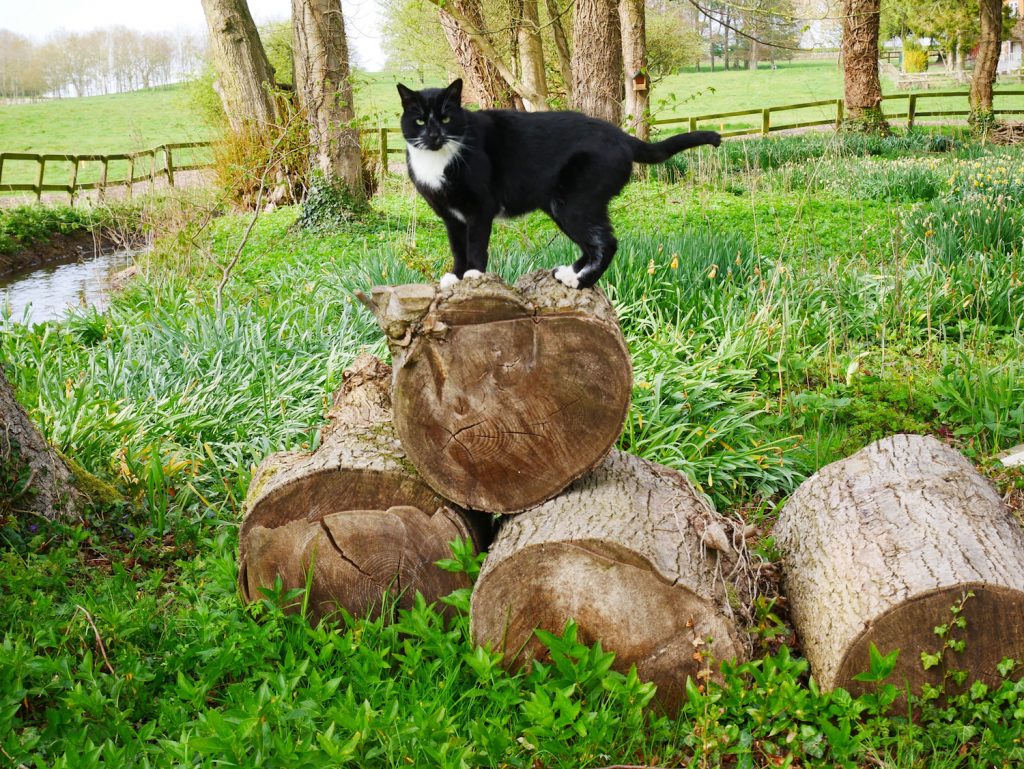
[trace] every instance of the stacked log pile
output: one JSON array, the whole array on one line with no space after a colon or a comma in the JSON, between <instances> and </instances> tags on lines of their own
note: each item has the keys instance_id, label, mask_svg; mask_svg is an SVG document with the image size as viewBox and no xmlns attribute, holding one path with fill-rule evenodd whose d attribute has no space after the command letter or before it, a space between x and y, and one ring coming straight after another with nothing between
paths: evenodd
<instances>
[{"instance_id":1,"label":"stacked log pile","mask_svg":"<svg viewBox=\"0 0 1024 769\"><path fill-rule=\"evenodd\" d=\"M275 454L264 461L251 484L240 539L240 593L255 601L267 587L304 588L305 609L316 622L342 611L361 617L408 605L417 591L432 602L468 582L435 566L454 539L469 539L479 552L490 548L472 596L470 617L473 640L504 652L504 665L521 665L546 656L535 629L559 633L573 620L580 640L616 652L615 666L657 683L660 702L671 711L683 699L686 676L714 675L704 661L742 658L750 647L739 620L749 608L754 573L746 556L742 524L718 514L681 473L612 449L626 418L633 383L629 353L611 305L600 289L572 290L540 270L509 286L491 274L442 289L428 285L382 286L359 298L375 315L391 351L393 368L367 355L349 369L316 452ZM959 454L932 439L896 435L814 475L787 502L776 529L791 609L814 675L822 685L856 687L853 676L868 667L867 647L904 648L898 673L911 686L935 677L921 674L920 651L936 646L933 630L954 605L963 607L968 652L948 661L988 678L1003 656L1024 657L1024 536L989 484Z\"/></svg>"}]
</instances>

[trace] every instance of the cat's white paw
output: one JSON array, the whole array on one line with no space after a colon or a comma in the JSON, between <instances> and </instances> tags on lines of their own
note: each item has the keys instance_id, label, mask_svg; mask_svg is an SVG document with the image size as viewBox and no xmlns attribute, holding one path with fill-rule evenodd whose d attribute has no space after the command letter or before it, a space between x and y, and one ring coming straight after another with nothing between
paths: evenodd
<instances>
[{"instance_id":1,"label":"cat's white paw","mask_svg":"<svg viewBox=\"0 0 1024 769\"><path fill-rule=\"evenodd\" d=\"M453 273L447 273L441 277L439 284L442 289L448 288L459 282L459 278Z\"/></svg>"},{"instance_id":2,"label":"cat's white paw","mask_svg":"<svg viewBox=\"0 0 1024 769\"><path fill-rule=\"evenodd\" d=\"M579 288L579 276L571 266L559 266L554 273L554 277L566 286L572 288Z\"/></svg>"},{"instance_id":3,"label":"cat's white paw","mask_svg":"<svg viewBox=\"0 0 1024 769\"><path fill-rule=\"evenodd\" d=\"M470 269L466 270L463 276L463 279L476 278L482 277L483 274L480 270Z\"/></svg>"}]
</instances>

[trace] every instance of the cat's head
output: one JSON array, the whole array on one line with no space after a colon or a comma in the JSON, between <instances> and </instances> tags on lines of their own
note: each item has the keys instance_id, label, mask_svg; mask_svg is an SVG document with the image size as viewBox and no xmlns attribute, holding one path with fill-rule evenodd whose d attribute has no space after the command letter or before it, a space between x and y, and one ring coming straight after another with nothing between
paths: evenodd
<instances>
[{"instance_id":1,"label":"cat's head","mask_svg":"<svg viewBox=\"0 0 1024 769\"><path fill-rule=\"evenodd\" d=\"M462 80L458 79L445 88L431 88L414 91L399 83L397 87L402 102L403 110L401 126L405 140L412 146L426 150L437 151L450 141L459 141L465 132L466 114L461 105Z\"/></svg>"}]
</instances>

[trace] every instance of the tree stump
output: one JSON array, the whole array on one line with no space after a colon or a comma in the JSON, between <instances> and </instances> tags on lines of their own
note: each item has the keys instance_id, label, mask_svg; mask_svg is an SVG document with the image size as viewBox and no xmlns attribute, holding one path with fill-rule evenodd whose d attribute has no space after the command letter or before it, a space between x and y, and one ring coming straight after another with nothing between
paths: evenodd
<instances>
[{"instance_id":1,"label":"tree stump","mask_svg":"<svg viewBox=\"0 0 1024 769\"><path fill-rule=\"evenodd\" d=\"M924 681L938 686L946 669L967 670L974 680L997 681L996 665L1006 656L1024 660L1024 533L995 490L962 455L932 437L897 435L878 441L846 459L823 468L794 492L782 511L774 532L784 563L784 583L796 628L817 681L824 687L864 691L852 677L868 669L870 642L883 653L901 650L893 681L917 690ZM951 638L967 643L962 654L945 649L944 663L925 672L920 654L942 652L943 641L933 630L954 620L950 609L962 601L966 628L951 628Z\"/></svg>"},{"instance_id":2,"label":"tree stump","mask_svg":"<svg viewBox=\"0 0 1024 769\"><path fill-rule=\"evenodd\" d=\"M360 297L374 313L389 340L394 366L394 423L408 457L431 487L463 507L498 513L520 512L557 494L602 460L621 432L631 396L632 372L628 350L609 301L599 289L574 290L565 287L544 270L523 276L513 289L492 274L464 280L445 290L426 285L374 287L370 298Z\"/></svg>"},{"instance_id":3,"label":"tree stump","mask_svg":"<svg viewBox=\"0 0 1024 769\"><path fill-rule=\"evenodd\" d=\"M433 564L451 555L448 543L457 538L471 538L479 551L488 545L489 524L484 516L468 513L445 501L425 485L405 459L391 427L390 396L391 369L372 356L363 356L345 374L345 380L334 401L320 446L314 453L288 452L271 455L257 468L248 493L239 546L239 588L245 601L258 600L261 587L272 587L279 576L285 589L305 587L309 575L308 613L315 622L343 608L355 616L379 616L385 606L408 607L418 590L430 602L469 584L465 575L447 573Z\"/></svg>"},{"instance_id":4,"label":"tree stump","mask_svg":"<svg viewBox=\"0 0 1024 769\"><path fill-rule=\"evenodd\" d=\"M671 711L684 699L686 676L710 676L713 664L745 653L727 599L727 583L745 563L742 533L716 513L681 473L615 450L603 463L556 498L522 514L504 519L482 568L471 600L471 625L474 642L505 652L504 664L519 665L544 657L546 650L533 633L538 628L561 634L569 618L577 622L579 641L588 645L597 641L616 654L614 668L625 672L634 663L641 678L658 684L658 700Z\"/></svg>"}]
</instances>

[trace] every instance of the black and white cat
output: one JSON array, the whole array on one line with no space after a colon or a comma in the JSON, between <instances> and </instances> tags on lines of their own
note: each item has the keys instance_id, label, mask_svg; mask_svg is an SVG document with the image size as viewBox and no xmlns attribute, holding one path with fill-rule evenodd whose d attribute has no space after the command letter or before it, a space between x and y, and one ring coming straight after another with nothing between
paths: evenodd
<instances>
[{"instance_id":1,"label":"black and white cat","mask_svg":"<svg viewBox=\"0 0 1024 769\"><path fill-rule=\"evenodd\" d=\"M607 122L573 112L528 113L500 110L465 111L461 106L462 80L456 80L446 88L415 91L398 84L403 107L401 126L407 145L408 172L418 191L444 221L454 259L454 269L440 280L443 287L487 271L489 237L494 219L519 216L535 210L545 211L565 234L579 246L583 255L571 266L558 267L553 275L567 287L584 288L594 285L608 267L618 247L608 215L608 203L629 181L633 163L659 164L680 151L705 144L720 145L718 132L699 131L676 135L657 143L645 143Z\"/></svg>"}]
</instances>

